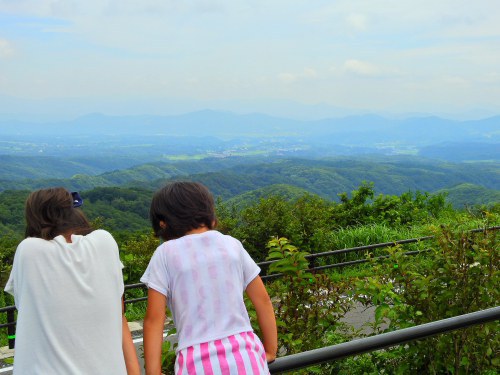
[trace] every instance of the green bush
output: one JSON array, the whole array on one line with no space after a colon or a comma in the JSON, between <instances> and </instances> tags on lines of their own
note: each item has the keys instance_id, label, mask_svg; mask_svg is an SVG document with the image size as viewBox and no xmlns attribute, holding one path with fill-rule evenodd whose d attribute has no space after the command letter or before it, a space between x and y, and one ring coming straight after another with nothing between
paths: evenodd
<instances>
[{"instance_id":1,"label":"green bush","mask_svg":"<svg viewBox=\"0 0 500 375\"><path fill-rule=\"evenodd\" d=\"M309 263L305 257L308 253L301 251L294 246L285 238L277 238L269 241L268 246L269 254L267 259L277 261L269 266L270 273L280 273L284 275L281 279L269 285L268 288L274 304L277 319L280 353L285 354L291 354L324 346L328 344L328 337L341 331L343 326L340 320L349 309L351 303L345 296L348 286L345 282L339 281L334 282L327 274L313 274L307 271Z\"/></svg>"},{"instance_id":2,"label":"green bush","mask_svg":"<svg viewBox=\"0 0 500 375\"><path fill-rule=\"evenodd\" d=\"M151 234L136 233L135 236L129 236L120 246L120 255L122 262L124 265L123 274L125 283L129 284L138 282L146 269L154 252L160 243L158 239Z\"/></svg>"},{"instance_id":3,"label":"green bush","mask_svg":"<svg viewBox=\"0 0 500 375\"><path fill-rule=\"evenodd\" d=\"M368 305L377 305L374 328L378 331L394 330L460 315L496 306L500 303L499 284L500 286L498 231L471 232L443 227L435 228L435 239L432 247L422 255L415 257L404 256L402 247L389 248L390 258L382 263L373 263L376 275L360 281L357 287L357 299ZM397 349L401 356L391 363L385 362L384 357L379 355L377 359L379 368L399 373L462 374L475 373L484 373L499 367L500 328L497 321L485 325L468 328L420 341L414 341ZM388 325L384 328L383 323Z\"/></svg>"}]
</instances>

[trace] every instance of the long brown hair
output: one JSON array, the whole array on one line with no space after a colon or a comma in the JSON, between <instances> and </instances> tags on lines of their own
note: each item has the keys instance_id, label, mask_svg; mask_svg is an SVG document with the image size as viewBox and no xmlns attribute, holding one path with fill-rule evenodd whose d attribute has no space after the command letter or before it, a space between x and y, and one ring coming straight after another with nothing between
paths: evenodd
<instances>
[{"instance_id":1,"label":"long brown hair","mask_svg":"<svg viewBox=\"0 0 500 375\"><path fill-rule=\"evenodd\" d=\"M50 240L59 235L69 233L86 235L92 231L91 225L81 210L73 207L73 199L71 193L62 187L56 187L34 191L28 196L25 207L26 230L25 237L36 237Z\"/></svg>"}]
</instances>

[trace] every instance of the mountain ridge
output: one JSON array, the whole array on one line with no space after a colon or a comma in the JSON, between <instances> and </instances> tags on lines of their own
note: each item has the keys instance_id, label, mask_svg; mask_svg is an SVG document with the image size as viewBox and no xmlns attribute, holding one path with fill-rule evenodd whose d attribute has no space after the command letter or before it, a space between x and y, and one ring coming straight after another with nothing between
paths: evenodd
<instances>
[{"instance_id":1,"label":"mountain ridge","mask_svg":"<svg viewBox=\"0 0 500 375\"><path fill-rule=\"evenodd\" d=\"M489 189L500 190L500 163L452 163L408 157L398 158L382 158L378 161L374 158L300 159L279 159L272 161L262 159L246 160L246 165L238 158L234 159L228 158L222 162L218 159L201 162L179 163L149 163L126 169L108 172L93 176L78 174L66 179L49 179L6 181L0 181L0 191L9 190L31 190L51 186L63 186L72 190L89 190L96 187L141 187L151 189L160 188L167 180L180 179L196 180L206 184L216 195L224 199L228 199L236 195L271 185L290 185L333 200L337 200L339 192L355 190L363 181L374 182L378 194L400 194L406 191L424 191L430 193L464 183L469 183Z\"/></svg>"},{"instance_id":2,"label":"mountain ridge","mask_svg":"<svg viewBox=\"0 0 500 375\"><path fill-rule=\"evenodd\" d=\"M359 115L317 120L298 120L255 113L241 115L230 112L203 110L180 115L158 116L151 115L111 116L97 113L85 115L69 121L50 122L40 123L0 120L0 134L10 135L35 134L45 135L50 133L87 135L110 134L135 134L139 135L154 134L167 134L175 136L187 136L186 130L194 132L196 136L213 136L227 139L242 136L281 136L285 135L308 136L312 130L318 134L342 134L349 132L398 132L399 138L406 133L411 137L405 137L406 141L410 140L417 134L426 134L430 140L424 139L426 143L440 136L441 141L449 139L442 138L443 132L453 139L481 139L485 141L498 141L500 137L500 115L482 119L461 121L445 119L436 116L412 117L401 119L389 118L378 115ZM385 137L392 138L389 133Z\"/></svg>"}]
</instances>

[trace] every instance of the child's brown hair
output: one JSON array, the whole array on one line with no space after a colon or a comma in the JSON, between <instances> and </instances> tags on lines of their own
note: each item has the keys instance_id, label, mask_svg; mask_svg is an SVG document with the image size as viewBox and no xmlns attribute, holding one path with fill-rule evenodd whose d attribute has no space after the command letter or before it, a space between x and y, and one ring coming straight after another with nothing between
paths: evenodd
<instances>
[{"instance_id":1,"label":"child's brown hair","mask_svg":"<svg viewBox=\"0 0 500 375\"><path fill-rule=\"evenodd\" d=\"M150 218L155 235L165 240L175 239L183 236L190 231L205 226L209 229L213 229L216 223L215 207L213 197L208 188L198 182L178 181L168 184L154 194L150 209ZM160 225L160 222L164 222L165 226Z\"/></svg>"}]
</instances>

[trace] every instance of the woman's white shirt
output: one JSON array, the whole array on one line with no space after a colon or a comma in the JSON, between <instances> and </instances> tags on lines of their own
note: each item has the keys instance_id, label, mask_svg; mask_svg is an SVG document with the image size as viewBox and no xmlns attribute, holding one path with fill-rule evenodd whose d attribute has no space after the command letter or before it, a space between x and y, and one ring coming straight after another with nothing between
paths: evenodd
<instances>
[{"instance_id":1,"label":"woman's white shirt","mask_svg":"<svg viewBox=\"0 0 500 375\"><path fill-rule=\"evenodd\" d=\"M122 270L123 266L119 258L118 246L110 233L103 230L97 230L85 236L73 235L69 244L62 235L49 241L38 238L27 238L20 243L16 251L13 266L5 291L13 295L18 310L14 364L14 374L36 374L127 374L122 349L122 305L121 300L124 289Z\"/></svg>"}]
</instances>

